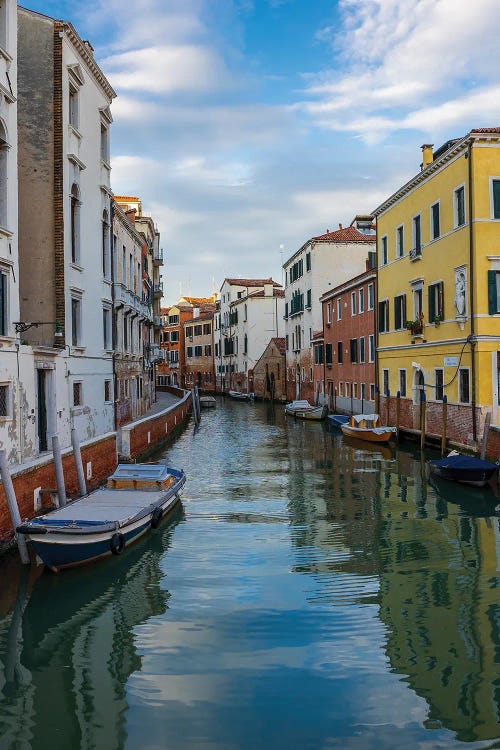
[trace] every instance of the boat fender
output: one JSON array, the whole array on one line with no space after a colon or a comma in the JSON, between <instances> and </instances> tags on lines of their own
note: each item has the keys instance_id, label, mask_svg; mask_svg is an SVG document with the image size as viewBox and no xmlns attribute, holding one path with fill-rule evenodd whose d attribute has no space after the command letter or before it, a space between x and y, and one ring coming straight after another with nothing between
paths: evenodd
<instances>
[{"instance_id":1,"label":"boat fender","mask_svg":"<svg viewBox=\"0 0 500 750\"><path fill-rule=\"evenodd\" d=\"M110 546L112 554L117 555L121 554L125 547L125 540L124 536L120 533L116 533L111 536L110 542Z\"/></svg>"},{"instance_id":2,"label":"boat fender","mask_svg":"<svg viewBox=\"0 0 500 750\"><path fill-rule=\"evenodd\" d=\"M160 507L156 507L153 512L152 514L151 521L151 527L154 529L158 528L161 522L163 514L162 510Z\"/></svg>"}]
</instances>

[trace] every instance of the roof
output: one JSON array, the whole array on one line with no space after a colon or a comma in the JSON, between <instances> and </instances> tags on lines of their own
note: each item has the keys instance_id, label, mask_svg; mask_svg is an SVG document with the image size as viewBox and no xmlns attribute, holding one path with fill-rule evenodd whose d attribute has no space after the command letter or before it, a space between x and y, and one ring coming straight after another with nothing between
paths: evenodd
<instances>
[{"instance_id":1,"label":"roof","mask_svg":"<svg viewBox=\"0 0 500 750\"><path fill-rule=\"evenodd\" d=\"M201 313L198 317L194 318L195 317L183 321L183 326L189 325L196 324L197 321L209 320L213 319L215 310L211 312L209 312Z\"/></svg>"},{"instance_id":2,"label":"roof","mask_svg":"<svg viewBox=\"0 0 500 750\"><path fill-rule=\"evenodd\" d=\"M209 297L200 297L182 296L179 300L179 302L185 301L186 302L193 305L204 304L208 303L210 304L214 304L214 299L213 295Z\"/></svg>"},{"instance_id":3,"label":"roof","mask_svg":"<svg viewBox=\"0 0 500 750\"><path fill-rule=\"evenodd\" d=\"M376 284L377 274L376 268L371 268L356 276L351 278L329 290L325 291L320 297L320 302L322 302L332 298L338 295L362 285L368 281L374 281Z\"/></svg>"},{"instance_id":4,"label":"roof","mask_svg":"<svg viewBox=\"0 0 500 750\"><path fill-rule=\"evenodd\" d=\"M376 237L375 233L366 234L361 232L352 226L343 228L342 227L335 231L327 231L325 234L312 238L311 242L332 242L337 243L360 242L374 243Z\"/></svg>"},{"instance_id":5,"label":"roof","mask_svg":"<svg viewBox=\"0 0 500 750\"><path fill-rule=\"evenodd\" d=\"M271 339L271 341L275 344L278 349L280 353L284 355L286 351L286 342L284 337L276 337Z\"/></svg>"},{"instance_id":6,"label":"roof","mask_svg":"<svg viewBox=\"0 0 500 750\"><path fill-rule=\"evenodd\" d=\"M238 278L225 278L223 284L227 282L228 284L232 285L248 287L259 286L263 286L267 284L271 284L276 287L281 286L270 277L266 279L260 279Z\"/></svg>"},{"instance_id":7,"label":"roof","mask_svg":"<svg viewBox=\"0 0 500 750\"><path fill-rule=\"evenodd\" d=\"M260 290L249 294L247 298L241 298L241 300L236 300L235 302L243 301L245 299L259 297L264 297L265 295L264 290ZM274 288L273 291L273 297L284 297L285 293L284 289Z\"/></svg>"}]
</instances>

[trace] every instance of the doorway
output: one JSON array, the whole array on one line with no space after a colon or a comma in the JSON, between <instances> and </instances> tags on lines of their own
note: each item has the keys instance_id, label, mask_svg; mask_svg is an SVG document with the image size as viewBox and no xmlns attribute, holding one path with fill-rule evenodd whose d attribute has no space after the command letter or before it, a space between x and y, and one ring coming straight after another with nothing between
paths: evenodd
<instances>
[{"instance_id":1,"label":"doorway","mask_svg":"<svg viewBox=\"0 0 500 750\"><path fill-rule=\"evenodd\" d=\"M39 450L40 453L48 451L47 418L47 371L43 369L37 369L37 402L38 406L37 413L37 423Z\"/></svg>"}]
</instances>

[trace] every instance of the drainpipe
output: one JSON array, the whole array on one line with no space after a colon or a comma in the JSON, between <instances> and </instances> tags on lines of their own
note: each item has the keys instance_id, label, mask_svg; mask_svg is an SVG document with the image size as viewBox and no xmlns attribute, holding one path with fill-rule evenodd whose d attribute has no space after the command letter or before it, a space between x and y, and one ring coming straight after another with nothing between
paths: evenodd
<instances>
[{"instance_id":1,"label":"drainpipe","mask_svg":"<svg viewBox=\"0 0 500 750\"><path fill-rule=\"evenodd\" d=\"M375 347L374 358L375 380L375 401L377 398L377 393L379 389L379 371L378 342L379 344L378 319L378 260L378 217L376 217L376 268L375 270L376 274L374 286L374 341Z\"/></svg>"},{"instance_id":2,"label":"drainpipe","mask_svg":"<svg viewBox=\"0 0 500 750\"><path fill-rule=\"evenodd\" d=\"M472 188L473 184L472 167L472 141L470 139L466 156L468 160L468 188L469 226L469 256L470 278L470 329L472 391L472 416L473 438L474 444L477 440L476 411L476 366L475 347L476 343L475 338L475 306L474 283L474 244L473 221L473 201Z\"/></svg>"},{"instance_id":3,"label":"drainpipe","mask_svg":"<svg viewBox=\"0 0 500 750\"><path fill-rule=\"evenodd\" d=\"M113 236L114 202L112 199L110 202L110 243L111 253L110 251L111 260L110 264L111 268L111 286L112 308L112 365L113 387L113 409L114 429L116 432L118 421L116 395L117 390L116 365L115 359L117 344L117 332L115 308L115 290L114 286L115 276L115 260Z\"/></svg>"},{"instance_id":4,"label":"drainpipe","mask_svg":"<svg viewBox=\"0 0 500 750\"><path fill-rule=\"evenodd\" d=\"M324 309L325 305L322 301L322 321L323 343L323 396L328 402L328 398L326 386L326 343L325 332ZM329 403L329 408L332 408L330 404Z\"/></svg>"}]
</instances>

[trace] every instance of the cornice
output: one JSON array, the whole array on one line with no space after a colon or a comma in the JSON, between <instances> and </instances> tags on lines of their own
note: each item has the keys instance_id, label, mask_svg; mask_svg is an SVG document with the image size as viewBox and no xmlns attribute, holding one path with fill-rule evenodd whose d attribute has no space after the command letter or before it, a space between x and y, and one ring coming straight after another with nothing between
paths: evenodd
<instances>
[{"instance_id":1,"label":"cornice","mask_svg":"<svg viewBox=\"0 0 500 750\"><path fill-rule=\"evenodd\" d=\"M64 32L92 73L106 95L111 100L116 97L116 93L110 84L83 41L80 37L71 23L67 21L55 22L60 24Z\"/></svg>"}]
</instances>

